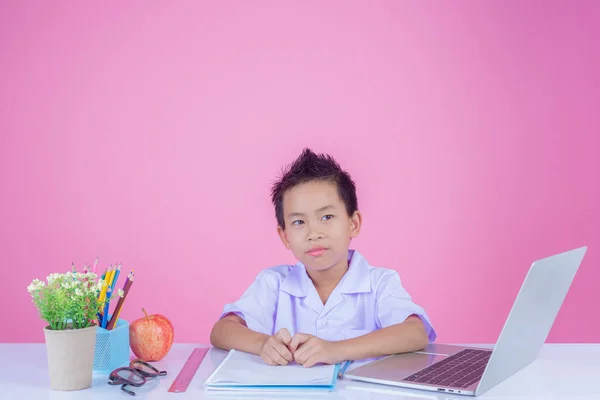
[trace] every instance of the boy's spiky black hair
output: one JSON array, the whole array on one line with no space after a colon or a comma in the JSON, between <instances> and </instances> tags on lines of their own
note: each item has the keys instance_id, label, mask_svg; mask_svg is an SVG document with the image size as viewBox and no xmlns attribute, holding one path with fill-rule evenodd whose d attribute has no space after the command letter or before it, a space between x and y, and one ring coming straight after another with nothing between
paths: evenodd
<instances>
[{"instance_id":1,"label":"boy's spiky black hair","mask_svg":"<svg viewBox=\"0 0 600 400\"><path fill-rule=\"evenodd\" d=\"M305 148L297 159L285 168L280 177L273 185L271 191L271 196L274 207L277 221L280 227L285 228L285 222L283 212L283 196L286 191L300 184L312 181L326 181L336 184L339 197L345 205L348 216L352 216L358 209L358 204L355 184L350 175L342 169L332 156L325 154L317 154L308 148Z\"/></svg>"}]
</instances>

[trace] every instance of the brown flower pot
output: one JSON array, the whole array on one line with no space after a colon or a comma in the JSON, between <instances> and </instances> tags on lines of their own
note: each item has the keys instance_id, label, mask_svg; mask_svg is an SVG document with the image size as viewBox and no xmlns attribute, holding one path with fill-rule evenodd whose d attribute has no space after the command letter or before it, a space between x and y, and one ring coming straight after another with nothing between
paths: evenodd
<instances>
[{"instance_id":1,"label":"brown flower pot","mask_svg":"<svg viewBox=\"0 0 600 400\"><path fill-rule=\"evenodd\" d=\"M55 390L65 391L80 390L90 387L92 382L93 362L94 356L97 326L93 325L87 328L79 329L51 330L49 326L44 328L50 381L51 388Z\"/></svg>"}]
</instances>

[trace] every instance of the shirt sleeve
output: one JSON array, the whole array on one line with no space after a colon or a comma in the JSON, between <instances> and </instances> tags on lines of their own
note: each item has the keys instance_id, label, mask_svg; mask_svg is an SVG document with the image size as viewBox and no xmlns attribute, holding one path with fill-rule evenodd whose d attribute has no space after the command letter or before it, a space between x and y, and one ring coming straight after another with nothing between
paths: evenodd
<instances>
[{"instance_id":1,"label":"shirt sleeve","mask_svg":"<svg viewBox=\"0 0 600 400\"><path fill-rule=\"evenodd\" d=\"M279 280L275 271L265 270L259 273L254 281L237 301L225 305L220 318L224 317L228 314L235 314L244 320L248 328L254 331L269 335L273 335L279 286Z\"/></svg>"},{"instance_id":2,"label":"shirt sleeve","mask_svg":"<svg viewBox=\"0 0 600 400\"><path fill-rule=\"evenodd\" d=\"M411 297L408 293L402 286L399 274L395 271L390 271L381 278L377 291L376 312L378 326L381 328L401 323L405 321L409 316L415 314L422 320L429 338L430 343L434 342L437 336L429 318L424 309L420 306L414 303Z\"/></svg>"}]
</instances>

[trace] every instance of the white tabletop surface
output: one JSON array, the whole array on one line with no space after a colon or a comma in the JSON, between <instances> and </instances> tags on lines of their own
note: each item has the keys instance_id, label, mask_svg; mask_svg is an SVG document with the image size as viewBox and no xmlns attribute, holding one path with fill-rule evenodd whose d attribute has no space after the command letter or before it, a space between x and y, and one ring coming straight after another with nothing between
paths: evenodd
<instances>
[{"instance_id":1,"label":"white tabletop surface","mask_svg":"<svg viewBox=\"0 0 600 400\"><path fill-rule=\"evenodd\" d=\"M545 344L537 360L505 381L478 397L445 394L426 391L404 389L381 385L362 383L345 379L340 380L334 392L325 393L273 394L260 394L259 398L303 399L307 398L350 399L440 400L447 399L600 399L600 344ZM125 399L210 399L257 398L242 393L210 394L204 392L203 383L225 356L225 352L213 348L209 350L186 393L171 393L167 391L194 347L208 347L198 344L175 344L166 358L154 364L159 368L167 371L169 375L150 382L140 388L132 388L138 393L135 397L124 393L119 386L108 386L106 374L94 374L92 387L84 390L69 392L52 391L49 386L45 345L41 344L0 344L0 399L96 399L118 398Z\"/></svg>"}]
</instances>

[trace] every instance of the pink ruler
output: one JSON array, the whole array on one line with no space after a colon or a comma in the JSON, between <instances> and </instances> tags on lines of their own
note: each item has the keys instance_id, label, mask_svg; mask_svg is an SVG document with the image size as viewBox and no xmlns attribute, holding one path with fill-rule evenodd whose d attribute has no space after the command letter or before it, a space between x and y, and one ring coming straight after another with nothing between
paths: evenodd
<instances>
[{"instance_id":1,"label":"pink ruler","mask_svg":"<svg viewBox=\"0 0 600 400\"><path fill-rule=\"evenodd\" d=\"M174 392L178 393L185 392L197 371L202 361L208 350L208 348L195 348L189 357L170 387L168 392Z\"/></svg>"}]
</instances>

